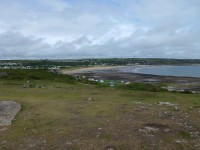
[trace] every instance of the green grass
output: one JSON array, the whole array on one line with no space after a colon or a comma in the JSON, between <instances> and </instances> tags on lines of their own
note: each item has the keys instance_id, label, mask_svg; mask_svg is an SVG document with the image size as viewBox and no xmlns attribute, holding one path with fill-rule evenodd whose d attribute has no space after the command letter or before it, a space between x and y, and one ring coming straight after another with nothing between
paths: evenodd
<instances>
[{"instance_id":1,"label":"green grass","mask_svg":"<svg viewBox=\"0 0 200 150\"><path fill-rule=\"evenodd\" d=\"M106 87L100 88L95 85L81 84L73 81L68 82L68 77L62 76L60 80L53 80L61 77L46 71L39 73L32 70L34 75L42 78L38 79L31 78L30 82L35 85L45 85L44 88L35 87L31 88L22 88L26 81L30 76L25 73L24 78L20 79L14 79L9 76L5 78L0 79L3 83L0 87L0 100L14 100L22 105L22 109L10 126L3 132L0 131L0 149L104 149L107 147L115 147L119 149L180 149L180 146L186 149L195 149L195 143L198 143L199 137L192 137L189 132L200 131L199 123L198 110L200 105L199 94L187 94L163 92L137 91L124 88ZM155 132L145 132L139 130L144 129L146 124L159 124L164 125L169 128L168 132L162 130ZM180 111L173 111L173 107L159 106L157 102L169 102L178 104ZM178 145L175 141L184 139L186 141ZM190 124L192 129L186 129L184 123ZM185 112L190 117L186 118ZM181 121L184 121L181 126L180 123ZM174 115L174 120L171 119ZM192 109L187 108L192 107Z\"/></svg>"},{"instance_id":2,"label":"green grass","mask_svg":"<svg viewBox=\"0 0 200 150\"><path fill-rule=\"evenodd\" d=\"M191 133L190 133L187 131L180 131L179 134L183 137L181 138L187 139L191 139L192 138Z\"/></svg>"}]
</instances>

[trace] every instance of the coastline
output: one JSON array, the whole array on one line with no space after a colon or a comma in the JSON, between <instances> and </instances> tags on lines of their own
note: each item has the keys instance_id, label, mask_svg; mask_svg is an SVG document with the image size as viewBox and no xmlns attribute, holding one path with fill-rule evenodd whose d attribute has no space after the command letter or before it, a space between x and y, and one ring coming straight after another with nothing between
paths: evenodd
<instances>
[{"instance_id":1,"label":"coastline","mask_svg":"<svg viewBox=\"0 0 200 150\"><path fill-rule=\"evenodd\" d=\"M169 85L169 89L177 90L178 92L180 90L196 91L196 93L200 91L200 78L194 77L166 76L160 75L146 74L134 72L127 72L119 71L118 69L126 67L131 67L129 66L106 66L100 67L102 66L98 66L96 67L91 67L78 69L72 70L63 71L64 74L73 75L84 76L88 78L91 78L99 80L119 81L123 82L132 83L136 82L145 83L156 84L163 83L167 84L166 89ZM136 66L131 66L136 69L142 67L149 67L146 65L134 65Z\"/></svg>"},{"instance_id":2,"label":"coastline","mask_svg":"<svg viewBox=\"0 0 200 150\"><path fill-rule=\"evenodd\" d=\"M148 65L135 65L133 66L99 66L83 68L71 70L63 70L62 72L63 74L74 75L81 75L89 77L96 77L104 79L113 80L123 80L127 81L136 82L139 80L150 79L157 80L161 82L170 82L172 83L179 82L179 80L184 80L184 84L187 80L188 83L193 82L200 82L200 78L196 77L175 76L163 75L156 75L152 74L138 73L137 70L143 67L154 67L155 65L152 66ZM136 71L130 72L126 72L120 71L117 69L124 68L125 68L132 67L134 71L136 68Z\"/></svg>"},{"instance_id":3,"label":"coastline","mask_svg":"<svg viewBox=\"0 0 200 150\"><path fill-rule=\"evenodd\" d=\"M71 75L75 74L79 73L77 74L84 73L85 73L93 71L94 73L94 71L107 70L113 70L118 68L127 67L129 66L92 66L94 67L90 67L75 69L68 69L62 70L62 73L65 74Z\"/></svg>"},{"instance_id":4,"label":"coastline","mask_svg":"<svg viewBox=\"0 0 200 150\"><path fill-rule=\"evenodd\" d=\"M147 69L156 67L160 67L164 66L168 67L168 66L172 67L169 65L131 65L127 66L98 66L88 67L76 69L66 69L61 71L63 75L64 74L72 75L77 74L86 74L93 73L98 74L105 73L103 74L110 73L114 73L127 75L125 74L134 74L147 76L151 76L156 77L154 76L165 78L163 77L180 78L195 78L200 79L200 77L198 76L193 76L187 75L189 76L183 75L177 75L171 74L173 75L168 74L152 73L145 73L138 71L141 69L147 68Z\"/></svg>"}]
</instances>

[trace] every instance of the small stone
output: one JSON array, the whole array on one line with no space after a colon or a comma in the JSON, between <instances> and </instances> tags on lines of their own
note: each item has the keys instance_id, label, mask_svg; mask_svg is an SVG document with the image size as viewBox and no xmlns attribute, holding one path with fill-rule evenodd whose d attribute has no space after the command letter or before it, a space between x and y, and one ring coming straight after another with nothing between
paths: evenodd
<instances>
[{"instance_id":1,"label":"small stone","mask_svg":"<svg viewBox=\"0 0 200 150\"><path fill-rule=\"evenodd\" d=\"M93 98L88 98L89 101L93 100L91 99Z\"/></svg>"},{"instance_id":2,"label":"small stone","mask_svg":"<svg viewBox=\"0 0 200 150\"><path fill-rule=\"evenodd\" d=\"M163 130L166 132L168 132L171 131L167 128Z\"/></svg>"},{"instance_id":3,"label":"small stone","mask_svg":"<svg viewBox=\"0 0 200 150\"><path fill-rule=\"evenodd\" d=\"M181 141L180 140L176 140L176 143L181 143Z\"/></svg>"},{"instance_id":4,"label":"small stone","mask_svg":"<svg viewBox=\"0 0 200 150\"><path fill-rule=\"evenodd\" d=\"M117 149L113 146L108 146L104 149L107 150L115 150Z\"/></svg>"},{"instance_id":5,"label":"small stone","mask_svg":"<svg viewBox=\"0 0 200 150\"><path fill-rule=\"evenodd\" d=\"M72 143L68 141L66 143L67 145L71 145Z\"/></svg>"}]
</instances>

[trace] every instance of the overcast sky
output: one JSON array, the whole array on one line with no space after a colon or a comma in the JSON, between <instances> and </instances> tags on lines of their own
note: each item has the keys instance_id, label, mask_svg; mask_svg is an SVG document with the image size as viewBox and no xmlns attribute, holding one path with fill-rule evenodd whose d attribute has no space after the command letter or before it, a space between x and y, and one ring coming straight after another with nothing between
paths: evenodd
<instances>
[{"instance_id":1,"label":"overcast sky","mask_svg":"<svg viewBox=\"0 0 200 150\"><path fill-rule=\"evenodd\" d=\"M141 57L150 58L154 57L169 58L196 58L200 59L200 0L1 0L0 5L0 59L52 59L81 58L114 57Z\"/></svg>"}]
</instances>

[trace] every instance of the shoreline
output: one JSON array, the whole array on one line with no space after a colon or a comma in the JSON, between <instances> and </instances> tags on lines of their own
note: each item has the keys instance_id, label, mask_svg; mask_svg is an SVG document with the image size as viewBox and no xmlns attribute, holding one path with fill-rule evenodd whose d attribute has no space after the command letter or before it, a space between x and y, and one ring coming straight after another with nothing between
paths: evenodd
<instances>
[{"instance_id":1,"label":"shoreline","mask_svg":"<svg viewBox=\"0 0 200 150\"><path fill-rule=\"evenodd\" d=\"M165 83L169 86L174 88L174 90L184 90L195 91L199 92L200 90L200 78L192 77L186 77L172 76L154 75L150 74L146 74L130 72L122 72L118 70L117 69L117 68L128 67L130 66L106 66L104 67L94 67L84 68L73 70L66 71L64 72L65 74L83 76L99 80L121 81L125 82L134 83L134 82L147 83L154 84ZM144 65L135 65L137 66L132 66L136 68L140 67L144 67ZM99 71L102 70L104 71Z\"/></svg>"},{"instance_id":2,"label":"shoreline","mask_svg":"<svg viewBox=\"0 0 200 150\"><path fill-rule=\"evenodd\" d=\"M88 67L84 68L74 69L69 70L69 69L62 70L62 73L65 74L71 75L75 74L79 73L77 74L82 73L87 73L93 71L91 72L102 70L113 70L119 68L126 67L130 67L128 66L94 66L92 67Z\"/></svg>"},{"instance_id":3,"label":"shoreline","mask_svg":"<svg viewBox=\"0 0 200 150\"><path fill-rule=\"evenodd\" d=\"M150 74L148 73L141 73L136 70L138 70L145 67L149 68L159 66L170 66L168 65L130 65L128 66L96 66L83 68L75 69L66 69L61 71L63 75L64 74L72 75L77 74L100 74L104 73L104 74L108 73L112 73L125 74L123 75L130 74L136 74L142 76L162 77L181 78L189 78L200 79L200 77L185 76L167 75ZM120 69L126 68L130 68L128 67L132 67L132 71L125 71L121 70L120 72ZM101 71L103 72L98 72Z\"/></svg>"},{"instance_id":4,"label":"shoreline","mask_svg":"<svg viewBox=\"0 0 200 150\"><path fill-rule=\"evenodd\" d=\"M177 76L161 75L148 74L135 72L127 72L119 71L118 69L122 68L131 67L129 66L95 66L93 67L89 67L77 69L67 70L62 70L62 74L75 75L81 75L91 77L96 77L104 79L115 80L121 80L132 81L134 82L140 80L150 79L157 80L163 82L170 82L174 83L180 80L186 80L189 82L200 82L200 78L196 77ZM153 67L150 65L134 65L136 66L130 66L134 69L137 69L143 67Z\"/></svg>"}]
</instances>

